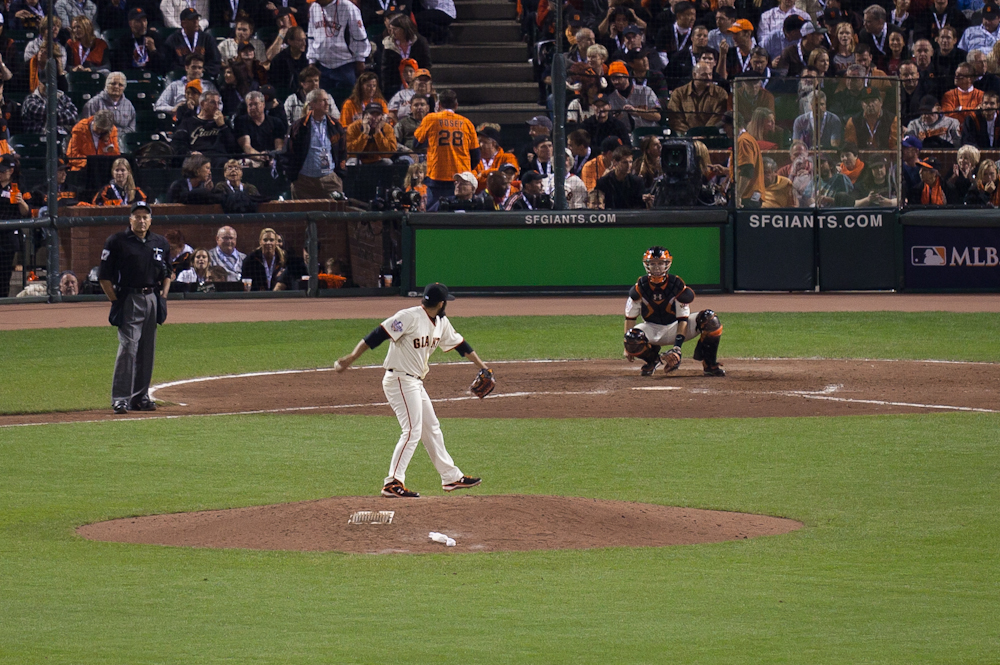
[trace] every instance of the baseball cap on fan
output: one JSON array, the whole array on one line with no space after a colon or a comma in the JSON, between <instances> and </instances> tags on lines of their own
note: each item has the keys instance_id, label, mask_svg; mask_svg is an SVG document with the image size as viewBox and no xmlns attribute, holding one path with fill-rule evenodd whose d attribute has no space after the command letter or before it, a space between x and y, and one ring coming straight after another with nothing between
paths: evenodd
<instances>
[{"instance_id":1,"label":"baseball cap on fan","mask_svg":"<svg viewBox=\"0 0 1000 665\"><path fill-rule=\"evenodd\" d=\"M454 295L450 294L446 285L439 283L431 283L426 286L423 293L422 304L428 306L432 306L445 301L451 301L455 300Z\"/></svg>"}]
</instances>

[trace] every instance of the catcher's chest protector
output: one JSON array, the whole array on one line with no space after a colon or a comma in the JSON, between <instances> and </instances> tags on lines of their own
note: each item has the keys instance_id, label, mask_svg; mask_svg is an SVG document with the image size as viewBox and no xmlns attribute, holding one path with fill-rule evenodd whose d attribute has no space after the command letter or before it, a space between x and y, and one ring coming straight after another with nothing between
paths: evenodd
<instances>
[{"instance_id":1,"label":"catcher's chest protector","mask_svg":"<svg viewBox=\"0 0 1000 665\"><path fill-rule=\"evenodd\" d=\"M677 320L674 300L685 287L683 280L675 275L668 275L666 284L654 285L649 282L648 276L640 277L634 289L640 300L642 317L644 321L660 325L669 325Z\"/></svg>"}]
</instances>

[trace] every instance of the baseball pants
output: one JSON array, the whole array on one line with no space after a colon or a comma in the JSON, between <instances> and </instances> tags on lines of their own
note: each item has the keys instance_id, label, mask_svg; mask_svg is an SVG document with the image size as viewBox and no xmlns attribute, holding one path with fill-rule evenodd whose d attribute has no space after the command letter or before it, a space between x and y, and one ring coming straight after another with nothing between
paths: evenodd
<instances>
[{"instance_id":1,"label":"baseball pants","mask_svg":"<svg viewBox=\"0 0 1000 665\"><path fill-rule=\"evenodd\" d=\"M118 329L119 347L113 374L112 401L126 400L131 403L133 399L147 394L150 385L154 362L157 327L157 294L130 293L121 297L127 299L123 305L123 323Z\"/></svg>"},{"instance_id":2,"label":"baseball pants","mask_svg":"<svg viewBox=\"0 0 1000 665\"><path fill-rule=\"evenodd\" d=\"M424 388L422 380L403 373L389 370L384 376L382 384L384 393L397 418L402 431L392 456L388 475L384 481L384 485L396 480L405 484L405 472L419 442L423 442L424 447L442 480L442 485L458 481L463 475L452 459L445 447L443 435L431 401Z\"/></svg>"},{"instance_id":3,"label":"baseball pants","mask_svg":"<svg viewBox=\"0 0 1000 665\"><path fill-rule=\"evenodd\" d=\"M668 325L662 325L654 324L643 321L634 326L644 331L651 345L673 348L678 332L678 322L676 321ZM692 313L685 328L681 331L684 335L685 341L693 339L701 335L696 330L696 321L697 313Z\"/></svg>"}]
</instances>

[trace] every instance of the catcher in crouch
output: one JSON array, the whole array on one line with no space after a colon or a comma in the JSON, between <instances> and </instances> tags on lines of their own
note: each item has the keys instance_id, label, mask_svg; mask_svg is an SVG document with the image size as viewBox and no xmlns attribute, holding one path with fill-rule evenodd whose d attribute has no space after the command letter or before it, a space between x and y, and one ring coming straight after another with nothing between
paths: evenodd
<instances>
[{"instance_id":1,"label":"catcher in crouch","mask_svg":"<svg viewBox=\"0 0 1000 665\"><path fill-rule=\"evenodd\" d=\"M438 346L444 351L455 349L481 369L470 389L477 397L484 398L495 386L493 373L464 339L455 331L445 313L446 302L454 299L444 284L434 283L425 287L420 305L401 310L384 321L356 345L353 351L335 362L334 371L342 373L366 351L390 339L390 346L383 364L386 370L382 383L384 393L403 431L394 450L381 495L392 498L418 498L419 494L406 488L404 484L406 468L421 440L442 480L443 489L448 492L479 485L482 479L464 475L454 463L445 447L443 435L431 401L424 387L423 380L429 370L428 359Z\"/></svg>"},{"instance_id":2,"label":"catcher in crouch","mask_svg":"<svg viewBox=\"0 0 1000 665\"><path fill-rule=\"evenodd\" d=\"M643 263L647 274L639 279L630 290L625 310L624 335L625 357L631 362L638 358L646 361L641 370L642 376L651 376L661 363L667 373L677 369L682 359L681 347L685 341L700 336L693 354L693 359L702 361L705 376L725 376L725 371L717 361L717 352L723 327L714 311L708 309L697 312L692 319L689 306L696 296L680 277L669 273L672 257L666 248L654 245L643 254ZM668 352L660 353L663 346L672 346ZM643 319L642 323L635 324L640 313Z\"/></svg>"}]
</instances>

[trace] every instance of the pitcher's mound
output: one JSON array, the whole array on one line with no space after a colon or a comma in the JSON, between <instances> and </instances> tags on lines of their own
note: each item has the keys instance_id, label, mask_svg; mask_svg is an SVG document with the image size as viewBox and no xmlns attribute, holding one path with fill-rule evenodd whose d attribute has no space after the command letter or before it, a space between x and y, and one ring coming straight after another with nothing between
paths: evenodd
<instances>
[{"instance_id":1,"label":"pitcher's mound","mask_svg":"<svg viewBox=\"0 0 1000 665\"><path fill-rule=\"evenodd\" d=\"M617 501L554 496L524 495L468 496L389 499L374 497L340 497L296 503L121 519L82 526L77 531L83 537L94 540L193 547L345 552L377 554L394 553L521 551L545 549L581 549L603 547L654 547L717 542L788 533L804 526L795 520L751 514L704 510ZM390 524L350 524L352 516L363 511L393 511ZM452 548L429 540L428 534L435 530L458 541Z\"/></svg>"}]
</instances>

